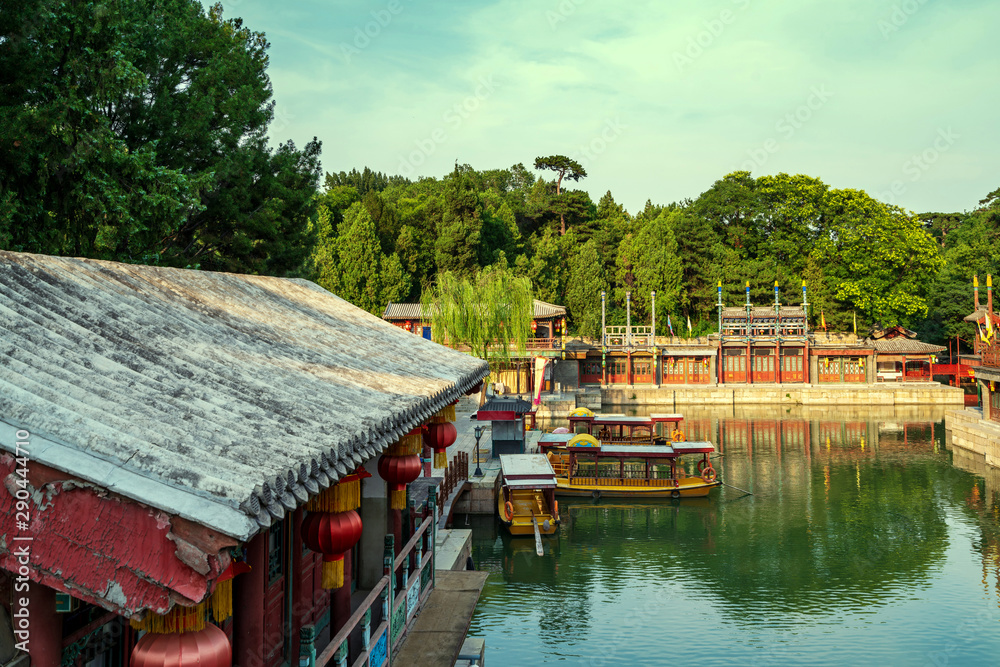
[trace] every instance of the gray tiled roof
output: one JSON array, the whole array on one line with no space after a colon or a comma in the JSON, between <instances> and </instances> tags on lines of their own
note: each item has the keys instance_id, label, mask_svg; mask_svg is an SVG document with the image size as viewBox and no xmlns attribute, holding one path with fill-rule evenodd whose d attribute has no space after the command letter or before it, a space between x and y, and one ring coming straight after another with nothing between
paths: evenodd
<instances>
[{"instance_id":1,"label":"gray tiled roof","mask_svg":"<svg viewBox=\"0 0 1000 667\"><path fill-rule=\"evenodd\" d=\"M32 459L136 500L243 540L297 506L477 384L489 372L486 363L401 330L357 308L308 281L238 275L0 252L0 449L13 450L15 428L32 432Z\"/></svg>"},{"instance_id":2,"label":"gray tiled roof","mask_svg":"<svg viewBox=\"0 0 1000 667\"><path fill-rule=\"evenodd\" d=\"M869 339L864 342L866 346L874 347L875 350L880 353L892 353L903 354L907 353L918 354L934 354L946 349L946 346L933 345L918 340L902 337L891 339L879 339L873 340Z\"/></svg>"}]
</instances>

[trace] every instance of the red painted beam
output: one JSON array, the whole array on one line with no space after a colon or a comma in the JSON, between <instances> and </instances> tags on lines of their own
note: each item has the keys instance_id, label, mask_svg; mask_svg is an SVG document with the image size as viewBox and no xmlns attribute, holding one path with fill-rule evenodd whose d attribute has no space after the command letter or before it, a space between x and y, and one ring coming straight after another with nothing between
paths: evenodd
<instances>
[{"instance_id":1,"label":"red painted beam","mask_svg":"<svg viewBox=\"0 0 1000 667\"><path fill-rule=\"evenodd\" d=\"M30 545L26 578L120 614L129 616L150 609L162 614L176 602L190 604L202 601L209 594L215 579L229 563L228 552L205 553L198 545L221 544L232 541L188 522L174 531L176 518L32 461L28 465L27 483L17 470L21 468L9 454L0 455L0 473L6 492L0 491L0 561L0 567L17 574L22 566L17 551L21 545ZM17 507L19 490L28 506ZM28 535L32 541L14 540Z\"/></svg>"}]
</instances>

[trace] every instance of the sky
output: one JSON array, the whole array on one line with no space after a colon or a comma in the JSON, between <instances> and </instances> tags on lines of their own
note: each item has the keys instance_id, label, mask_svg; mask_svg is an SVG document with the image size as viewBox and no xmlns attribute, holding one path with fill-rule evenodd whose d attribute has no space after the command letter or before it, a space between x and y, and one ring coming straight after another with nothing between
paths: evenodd
<instances>
[{"instance_id":1,"label":"sky","mask_svg":"<svg viewBox=\"0 0 1000 667\"><path fill-rule=\"evenodd\" d=\"M833 188L856 188L910 211L967 211L1000 185L1000 55L995 28L1000 22L1000 3L990 0L744 0L645 2L590 0L526 0L443 2L424 0L299 0L281 5L265 0L224 0L225 17L242 17L247 27L267 34L276 117L271 127L272 143L291 139L300 146L316 135L323 143L323 167L326 172L365 168L413 178L446 175L457 161L479 170L533 164L535 157L559 154L577 159L589 175L571 186L588 191L595 202L608 191L633 214L649 200L658 205L696 197L728 173L743 169L757 176L786 172L817 177Z\"/></svg>"}]
</instances>

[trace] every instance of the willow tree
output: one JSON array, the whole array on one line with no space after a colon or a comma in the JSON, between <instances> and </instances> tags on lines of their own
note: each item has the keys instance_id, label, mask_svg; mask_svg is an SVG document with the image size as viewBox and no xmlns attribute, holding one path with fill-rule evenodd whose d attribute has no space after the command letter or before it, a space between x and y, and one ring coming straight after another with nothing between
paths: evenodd
<instances>
[{"instance_id":1,"label":"willow tree","mask_svg":"<svg viewBox=\"0 0 1000 667\"><path fill-rule=\"evenodd\" d=\"M472 277L463 277L449 271L439 275L436 284L424 291L422 301L423 320L431 322L433 339L437 342L455 347L467 346L471 354L488 362L492 369L497 364L507 365L514 354L525 354L533 313L533 296L530 281L526 278L517 276L505 266L501 264L487 267Z\"/></svg>"}]
</instances>

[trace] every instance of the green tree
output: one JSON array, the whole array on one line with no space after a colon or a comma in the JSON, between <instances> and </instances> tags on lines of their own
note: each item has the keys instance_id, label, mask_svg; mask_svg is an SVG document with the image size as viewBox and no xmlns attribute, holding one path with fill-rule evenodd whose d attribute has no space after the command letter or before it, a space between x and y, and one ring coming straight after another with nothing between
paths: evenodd
<instances>
[{"instance_id":1,"label":"green tree","mask_svg":"<svg viewBox=\"0 0 1000 667\"><path fill-rule=\"evenodd\" d=\"M680 214L675 211L663 210L657 217L641 226L637 232L626 236L618 251L616 297L619 302L625 302L625 291L632 291L633 315L641 320L650 319L650 292L656 291L657 312L661 314L673 312L679 301L679 293L682 277L682 272L676 239L673 231Z\"/></svg>"},{"instance_id":2,"label":"green tree","mask_svg":"<svg viewBox=\"0 0 1000 667\"><path fill-rule=\"evenodd\" d=\"M482 228L482 211L478 193L469 175L460 171L458 165L446 183L443 198L444 208L436 241L436 263L439 271L470 275L479 267L480 248Z\"/></svg>"},{"instance_id":3,"label":"green tree","mask_svg":"<svg viewBox=\"0 0 1000 667\"><path fill-rule=\"evenodd\" d=\"M434 340L444 344L469 346L472 354L494 366L495 362L508 362L514 353L525 353L533 314L533 298L530 283L526 278L517 276L502 263L484 269L474 276L462 276L450 271L439 275L436 283L425 291L421 302L425 318L431 321Z\"/></svg>"},{"instance_id":4,"label":"green tree","mask_svg":"<svg viewBox=\"0 0 1000 667\"><path fill-rule=\"evenodd\" d=\"M596 240L590 240L580 246L578 251L569 258L569 272L566 290L565 305L568 309L571 320L578 334L597 338L600 334L601 314L600 293L610 289Z\"/></svg>"},{"instance_id":5,"label":"green tree","mask_svg":"<svg viewBox=\"0 0 1000 667\"><path fill-rule=\"evenodd\" d=\"M309 258L313 276L320 285L355 305L374 314L382 314L387 303L400 300L410 293L411 279L404 269L397 254L385 255L381 251L374 223L363 204L357 202L348 209L336 236L333 235L329 210L321 208L315 224L317 239Z\"/></svg>"},{"instance_id":6,"label":"green tree","mask_svg":"<svg viewBox=\"0 0 1000 667\"><path fill-rule=\"evenodd\" d=\"M564 294L566 275L566 265L564 253L559 239L552 230L547 229L541 234L532 239L532 253L530 259L527 263L527 274L538 298L551 303L560 303Z\"/></svg>"},{"instance_id":7,"label":"green tree","mask_svg":"<svg viewBox=\"0 0 1000 667\"><path fill-rule=\"evenodd\" d=\"M534 165L535 170L550 170L556 172L557 176L556 183L556 197L560 199L562 194L561 185L564 178L575 181L587 176L586 171L581 164L565 156L559 155L536 158ZM560 215L561 224L560 235L566 234L565 217L564 211Z\"/></svg>"},{"instance_id":8,"label":"green tree","mask_svg":"<svg viewBox=\"0 0 1000 667\"><path fill-rule=\"evenodd\" d=\"M138 0L126 3L85 1L68 3L27 0L22 3L5 2L0 17L0 119L0 200L9 206L1 221L0 238L10 249L259 273L286 273L300 265L308 249L306 232L319 174L319 142L313 140L300 152L289 142L272 151L267 145L267 129L274 116L264 35L244 28L240 20L223 20L220 4L206 12L196 0Z\"/></svg>"},{"instance_id":9,"label":"green tree","mask_svg":"<svg viewBox=\"0 0 1000 667\"><path fill-rule=\"evenodd\" d=\"M818 243L818 258L826 274L833 277L837 284L836 297L846 301L869 321L885 325L908 324L927 313L926 293L929 283L942 264L937 245L919 222L900 209L874 200L861 190L831 190L826 201L829 233Z\"/></svg>"}]
</instances>

